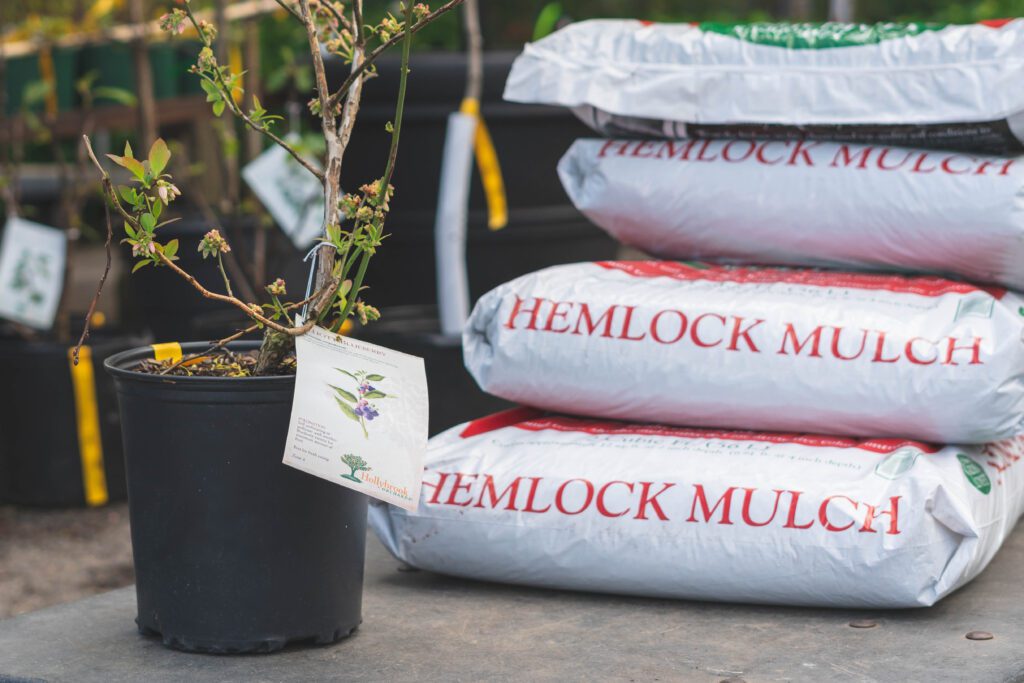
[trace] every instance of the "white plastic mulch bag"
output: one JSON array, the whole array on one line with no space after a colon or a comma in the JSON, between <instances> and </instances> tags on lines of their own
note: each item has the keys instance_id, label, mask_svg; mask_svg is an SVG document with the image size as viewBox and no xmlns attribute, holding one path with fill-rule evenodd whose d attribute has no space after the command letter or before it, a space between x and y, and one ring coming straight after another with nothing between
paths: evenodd
<instances>
[{"instance_id":1,"label":"white plastic mulch bag","mask_svg":"<svg viewBox=\"0 0 1024 683\"><path fill-rule=\"evenodd\" d=\"M484 391L535 407L581 415L695 426L776 430L868 436L898 436L945 443L985 443L1018 434L1024 418L1024 301L1013 293L938 278L771 268L736 268L674 262L643 261L583 263L547 268L503 284L480 298L463 333L466 366Z\"/></svg>"},{"instance_id":2,"label":"white plastic mulch bag","mask_svg":"<svg viewBox=\"0 0 1024 683\"><path fill-rule=\"evenodd\" d=\"M594 20L573 24L527 47L514 64L505 89L506 100L571 106L582 119L597 130L609 135L634 134L670 137L810 137L1003 152L1023 149L1024 113L1024 20L1014 19L965 25L913 24L656 24L632 20Z\"/></svg>"},{"instance_id":3,"label":"white plastic mulch bag","mask_svg":"<svg viewBox=\"0 0 1024 683\"><path fill-rule=\"evenodd\" d=\"M985 446L939 447L897 439L855 440L817 436L699 430L531 415L520 410L493 416L447 431L430 442L420 504L416 513L373 502L369 522L392 554L416 567L470 578L550 587L678 598L847 607L905 607L930 605L972 579L988 564L1021 513L1023 437Z\"/></svg>"},{"instance_id":4,"label":"white plastic mulch bag","mask_svg":"<svg viewBox=\"0 0 1024 683\"><path fill-rule=\"evenodd\" d=\"M570 199L586 216L622 242L662 257L776 264L835 265L953 273L974 281L993 282L1024 290L1024 167L1018 158L981 157L952 152L812 141L750 140L577 140L559 163L559 174Z\"/></svg>"}]
</instances>

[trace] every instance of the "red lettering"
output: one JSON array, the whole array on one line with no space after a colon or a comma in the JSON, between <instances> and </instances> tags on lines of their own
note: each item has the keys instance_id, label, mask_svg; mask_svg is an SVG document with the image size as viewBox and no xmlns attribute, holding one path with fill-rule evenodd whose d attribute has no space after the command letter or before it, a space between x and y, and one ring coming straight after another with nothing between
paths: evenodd
<instances>
[{"instance_id":1,"label":"red lettering","mask_svg":"<svg viewBox=\"0 0 1024 683\"><path fill-rule=\"evenodd\" d=\"M853 521L844 526L836 526L831 523L828 516L828 505L833 500L845 500L852 504L855 510L857 506L857 502L846 496L840 495L826 497L819 508L819 521L826 530L834 532L840 532L848 529L855 525Z\"/></svg>"},{"instance_id":2,"label":"red lettering","mask_svg":"<svg viewBox=\"0 0 1024 683\"><path fill-rule=\"evenodd\" d=\"M724 147L722 151L722 158L727 162L742 162L749 158L754 152L757 146L756 142L748 140L730 140ZM746 152L740 158L730 158L730 150L734 144L744 144L748 145Z\"/></svg>"},{"instance_id":3,"label":"red lettering","mask_svg":"<svg viewBox=\"0 0 1024 683\"><path fill-rule=\"evenodd\" d=\"M687 329L687 318L681 311L668 309L660 311L652 318L650 326L650 333L652 338L656 341L663 344L668 344L677 342L685 336ZM664 314L674 314L678 316L679 320L679 328L674 338L670 339L663 339L659 332L659 321Z\"/></svg>"},{"instance_id":4,"label":"red lettering","mask_svg":"<svg viewBox=\"0 0 1024 683\"><path fill-rule=\"evenodd\" d=\"M555 500L555 505L559 512L566 515L574 515L579 514L586 510L589 506L594 496L594 488L592 483L585 479L571 479L562 483L556 491ZM586 497L582 506L577 510L573 512L568 511L564 506L562 500L565 490L569 484L577 481L581 482L585 485L586 493Z\"/></svg>"},{"instance_id":5,"label":"red lettering","mask_svg":"<svg viewBox=\"0 0 1024 683\"><path fill-rule=\"evenodd\" d=\"M922 152L919 156L917 161L914 166L911 170L911 172L921 173L925 174L930 173L936 170L938 168L935 166L930 167L932 168L925 169L922 167L924 162L928 156L928 152Z\"/></svg>"},{"instance_id":6,"label":"red lettering","mask_svg":"<svg viewBox=\"0 0 1024 683\"><path fill-rule=\"evenodd\" d=\"M692 139L682 143L678 151L679 155L679 160L688 162L690 153L698 140ZM656 159L663 159L662 151L667 151L669 159L674 158L677 152L676 147L676 141L664 141L659 149Z\"/></svg>"},{"instance_id":7,"label":"red lettering","mask_svg":"<svg viewBox=\"0 0 1024 683\"><path fill-rule=\"evenodd\" d=\"M580 329L581 325L586 321L587 331L588 336L592 335L599 325L604 321L604 330L600 336L611 339L612 335L611 329L613 321L615 305L608 307L595 323L591 316L588 304L584 303L580 303L580 314L577 320L576 326L572 333L577 335L581 334Z\"/></svg>"},{"instance_id":8,"label":"red lettering","mask_svg":"<svg viewBox=\"0 0 1024 683\"><path fill-rule=\"evenodd\" d=\"M629 333L632 319L636 306L625 306L626 313L621 332L618 338L622 340L640 341L646 338L646 333L643 333L639 336L630 336Z\"/></svg>"},{"instance_id":9,"label":"red lettering","mask_svg":"<svg viewBox=\"0 0 1024 683\"><path fill-rule=\"evenodd\" d=\"M530 489L527 496L526 504L522 511L523 512L536 513L544 513L551 509L551 504L542 509L538 509L534 508L534 503L538 487L542 477L531 477L527 479L531 481Z\"/></svg>"},{"instance_id":10,"label":"red lettering","mask_svg":"<svg viewBox=\"0 0 1024 683\"><path fill-rule=\"evenodd\" d=\"M835 156L830 166L835 167L839 166L840 156L844 161L844 166L849 167L857 158L856 168L865 169L874 147L862 147L856 154L852 154L849 146L844 144L839 146Z\"/></svg>"},{"instance_id":11,"label":"red lettering","mask_svg":"<svg viewBox=\"0 0 1024 683\"><path fill-rule=\"evenodd\" d=\"M797 157L799 156L803 158L806 165L813 167L813 162L809 154L809 150L820 145L820 142L814 142L808 143L803 140L797 140L795 146L787 164L791 166L797 165Z\"/></svg>"},{"instance_id":12,"label":"red lettering","mask_svg":"<svg viewBox=\"0 0 1024 683\"><path fill-rule=\"evenodd\" d=\"M718 319L724 326L726 323L726 318L720 315L711 313L706 313L697 317L693 322L691 329L691 339L696 346L704 348L711 348L720 344L724 341L724 337L714 342L706 342L700 338L698 331L699 325L704 319L709 317Z\"/></svg>"},{"instance_id":13,"label":"red lettering","mask_svg":"<svg viewBox=\"0 0 1024 683\"><path fill-rule=\"evenodd\" d=\"M889 498L890 504L889 509L881 512L877 512L876 507L866 504L867 510L864 523L858 532L877 533L871 524L880 516L888 515L890 519L887 533L891 535L896 535L900 534L898 526L899 500L901 496L894 496Z\"/></svg>"},{"instance_id":14,"label":"red lettering","mask_svg":"<svg viewBox=\"0 0 1024 683\"><path fill-rule=\"evenodd\" d=\"M885 340L886 338L886 332L882 331L878 331L878 336L875 353L872 362L892 363L896 362L900 359L900 355L890 358L883 358Z\"/></svg>"},{"instance_id":15,"label":"red lettering","mask_svg":"<svg viewBox=\"0 0 1024 683\"><path fill-rule=\"evenodd\" d=\"M904 158L899 164L892 166L885 166L885 160L889 153L894 150L887 148L883 148L877 158L877 167L881 170L897 170L907 163L914 153L912 150L906 152L906 156Z\"/></svg>"},{"instance_id":16,"label":"red lettering","mask_svg":"<svg viewBox=\"0 0 1024 683\"><path fill-rule=\"evenodd\" d=\"M785 153L781 156L770 161L765 157L764 153L768 146L772 144L781 144L786 147L790 146L788 142L776 141L767 141L762 143L757 151L756 156L757 161L766 165L775 165L781 162L785 157Z\"/></svg>"},{"instance_id":17,"label":"red lettering","mask_svg":"<svg viewBox=\"0 0 1024 683\"><path fill-rule=\"evenodd\" d=\"M710 522L711 518L721 505L722 507L722 514L719 523L721 525L731 525L730 516L731 500L736 487L729 487L725 492L718 500L713 507L709 507L703 485L699 484L694 484L695 492L693 503L691 507L691 516L685 521L690 522L697 522L696 515L697 507L699 504L703 513L705 522Z\"/></svg>"},{"instance_id":18,"label":"red lettering","mask_svg":"<svg viewBox=\"0 0 1024 683\"><path fill-rule=\"evenodd\" d=\"M935 363L938 355L937 350L935 356L928 360L923 360L922 358L918 357L913 348L914 343L918 341L923 341L929 344L932 348L936 348L936 343L921 337L914 337L907 342L905 350L905 355L910 362L915 364L928 365Z\"/></svg>"},{"instance_id":19,"label":"red lettering","mask_svg":"<svg viewBox=\"0 0 1024 683\"><path fill-rule=\"evenodd\" d=\"M608 510L604 501L604 497L608 488L615 484L620 484L627 487L631 494L634 488L633 484L628 482L615 480L605 484L598 490L595 507L601 515L612 518L620 517L626 515L629 511L628 506L623 512L613 513Z\"/></svg>"},{"instance_id":20,"label":"red lettering","mask_svg":"<svg viewBox=\"0 0 1024 683\"><path fill-rule=\"evenodd\" d=\"M954 352L958 350L972 350L972 356L969 365L981 364L980 357L980 347L983 339L979 337L974 337L970 346L956 346L956 338L950 336L947 340L947 350L944 363L946 365L959 365L953 359Z\"/></svg>"},{"instance_id":21,"label":"red lettering","mask_svg":"<svg viewBox=\"0 0 1024 683\"><path fill-rule=\"evenodd\" d=\"M618 148L618 155L623 156L626 152L630 143L629 141L608 140L602 146L598 154L599 158L605 157L610 149L617 146Z\"/></svg>"},{"instance_id":22,"label":"red lettering","mask_svg":"<svg viewBox=\"0 0 1024 683\"><path fill-rule=\"evenodd\" d=\"M782 343L778 354L787 355L786 346L787 340L793 345L793 353L798 355L802 352L804 347L810 342L812 343L810 357L822 357L819 351L820 339L822 334L823 326L817 326L801 343L798 339L794 327L792 323L786 323L786 329Z\"/></svg>"},{"instance_id":23,"label":"red lettering","mask_svg":"<svg viewBox=\"0 0 1024 683\"><path fill-rule=\"evenodd\" d=\"M423 479L422 486L428 488L433 489L433 494L427 504L438 504L441 491L449 475L448 473L439 473L439 478L436 484L429 483L426 478Z\"/></svg>"},{"instance_id":24,"label":"red lettering","mask_svg":"<svg viewBox=\"0 0 1024 683\"><path fill-rule=\"evenodd\" d=\"M869 331L863 328L862 341L856 355L850 356L843 355L839 348L841 335L844 328L840 327L833 327L833 334L831 346L832 353L835 358L846 361L854 360L862 355L866 345L866 341Z\"/></svg>"},{"instance_id":25,"label":"red lettering","mask_svg":"<svg viewBox=\"0 0 1024 683\"><path fill-rule=\"evenodd\" d=\"M526 301L515 294L515 301L507 321L505 327L509 329L515 329L515 321L518 316L524 314L529 314L529 322L525 329L536 330L537 320L540 308L545 299L538 297L533 297L534 307L531 309L523 309L522 304Z\"/></svg>"},{"instance_id":26,"label":"red lettering","mask_svg":"<svg viewBox=\"0 0 1024 683\"><path fill-rule=\"evenodd\" d=\"M653 147L655 143L649 140L643 141L636 144L632 153L632 157L647 158L654 156L654 153L642 154L645 149Z\"/></svg>"},{"instance_id":27,"label":"red lettering","mask_svg":"<svg viewBox=\"0 0 1024 683\"><path fill-rule=\"evenodd\" d=\"M752 527L761 527L766 526L773 521L777 513L783 490L773 490L776 495L774 504L771 515L765 522L755 522L750 515L750 509L755 488L744 488L745 493L742 508L742 518L745 524Z\"/></svg>"},{"instance_id":28,"label":"red lettering","mask_svg":"<svg viewBox=\"0 0 1024 683\"><path fill-rule=\"evenodd\" d=\"M500 495L497 494L493 476L486 474L478 499L474 507L484 508L484 495L489 492L491 500L489 508L496 509L507 493L510 496L507 504L504 509L511 511L517 510L515 503L520 482L523 477L517 477L504 489Z\"/></svg>"},{"instance_id":29,"label":"red lettering","mask_svg":"<svg viewBox=\"0 0 1024 683\"><path fill-rule=\"evenodd\" d=\"M749 335L751 330L766 321L758 319L744 329L741 329L743 318L735 315L733 328L730 345L726 349L734 352L738 350L738 342L741 337L746 340L747 345L751 351L758 353L760 352Z\"/></svg>"},{"instance_id":30,"label":"red lettering","mask_svg":"<svg viewBox=\"0 0 1024 683\"><path fill-rule=\"evenodd\" d=\"M799 499L802 494L800 491L789 491L792 495L786 523L783 528L802 529L807 529L814 525L814 521L813 520L805 524L796 524L796 515Z\"/></svg>"},{"instance_id":31,"label":"red lettering","mask_svg":"<svg viewBox=\"0 0 1024 683\"><path fill-rule=\"evenodd\" d=\"M478 474L466 475L459 473L455 473L455 479L447 501L444 503L447 505L462 506L469 506L472 502L472 497L464 502L457 502L455 499L459 491L464 490L468 492L471 487L471 481L476 479L479 475ZM463 476L470 480L470 483L462 484Z\"/></svg>"},{"instance_id":32,"label":"red lettering","mask_svg":"<svg viewBox=\"0 0 1024 683\"><path fill-rule=\"evenodd\" d=\"M696 158L696 161L703 161L710 162L715 161L719 158L715 156L709 158L705 158L705 153L711 145L713 145L717 140L708 139L703 141L701 148Z\"/></svg>"},{"instance_id":33,"label":"red lettering","mask_svg":"<svg viewBox=\"0 0 1024 683\"><path fill-rule=\"evenodd\" d=\"M658 496L664 493L669 489L675 486L675 483L665 483L661 489L656 494L650 495L650 489L654 482L639 482L641 489L640 500L638 506L638 512L634 519L643 520L648 519L645 512L648 505L653 509L655 515L662 521L667 521L668 519L657 500Z\"/></svg>"},{"instance_id":34,"label":"red lettering","mask_svg":"<svg viewBox=\"0 0 1024 683\"><path fill-rule=\"evenodd\" d=\"M556 317L564 321L567 317L573 304L570 302L558 302L552 301L552 307L547 319L545 327L542 330L557 333L564 333L570 330L571 326L567 324L564 328L556 329L553 327ZM565 306L569 308L564 311L560 311L560 306Z\"/></svg>"},{"instance_id":35,"label":"red lettering","mask_svg":"<svg viewBox=\"0 0 1024 683\"><path fill-rule=\"evenodd\" d=\"M950 164L951 160L958 158L963 158L962 155L950 155L941 161L941 167L944 172L955 175L965 174L970 172L970 165L960 170L954 170Z\"/></svg>"}]
</instances>

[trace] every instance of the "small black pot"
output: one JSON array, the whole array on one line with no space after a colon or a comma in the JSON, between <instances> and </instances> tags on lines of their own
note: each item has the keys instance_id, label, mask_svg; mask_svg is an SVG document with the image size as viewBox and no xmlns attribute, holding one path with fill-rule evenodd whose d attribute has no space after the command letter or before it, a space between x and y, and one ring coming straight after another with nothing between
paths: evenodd
<instances>
[{"instance_id":1,"label":"small black pot","mask_svg":"<svg viewBox=\"0 0 1024 683\"><path fill-rule=\"evenodd\" d=\"M354 336L373 343L423 358L428 384L430 412L429 421L429 434L433 436L451 427L513 406L512 404L482 391L464 366L461 337L440 334L435 308L428 306L408 306L382 310L382 319L355 331Z\"/></svg>"},{"instance_id":2,"label":"small black pot","mask_svg":"<svg viewBox=\"0 0 1024 683\"><path fill-rule=\"evenodd\" d=\"M159 376L131 371L138 361L153 356L150 346L112 356L104 364L115 380L120 403L125 448L130 518L138 604L137 624L141 633L161 635L164 644L181 650L220 653L272 652L294 641L333 642L350 634L360 623L367 501L363 495L282 465L295 377L224 378ZM182 344L185 353L203 350L205 343ZM234 351L256 348L254 341L232 344Z\"/></svg>"},{"instance_id":3,"label":"small black pot","mask_svg":"<svg viewBox=\"0 0 1024 683\"><path fill-rule=\"evenodd\" d=\"M106 357L142 342L138 338L113 336L96 333L92 342L83 350L82 363L73 370L69 357L70 346L50 341L9 338L0 339L0 376L4 381L0 393L0 501L32 506L67 507L102 504L114 500L123 500L126 494L119 418L113 382L101 369Z\"/></svg>"}]
</instances>

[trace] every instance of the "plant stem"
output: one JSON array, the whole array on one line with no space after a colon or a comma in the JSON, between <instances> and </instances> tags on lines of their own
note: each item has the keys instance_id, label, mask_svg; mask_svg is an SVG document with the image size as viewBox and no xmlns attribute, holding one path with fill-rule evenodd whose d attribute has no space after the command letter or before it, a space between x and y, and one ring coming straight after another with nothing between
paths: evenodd
<instances>
[{"instance_id":1,"label":"plant stem","mask_svg":"<svg viewBox=\"0 0 1024 683\"><path fill-rule=\"evenodd\" d=\"M391 144L384 175L378 188L378 203L382 206L387 200L389 186L396 162L404 113L404 107L406 96L413 31L408 30L412 23L412 2L407 0L405 7L405 39L403 43L399 88L394 121L392 129ZM372 251L364 249L359 268L340 318L342 324L346 321L353 308L361 287Z\"/></svg>"},{"instance_id":2,"label":"plant stem","mask_svg":"<svg viewBox=\"0 0 1024 683\"><path fill-rule=\"evenodd\" d=\"M219 251L217 255L218 268L223 278L227 294L230 296L234 297L229 279L224 267L222 256Z\"/></svg>"}]
</instances>

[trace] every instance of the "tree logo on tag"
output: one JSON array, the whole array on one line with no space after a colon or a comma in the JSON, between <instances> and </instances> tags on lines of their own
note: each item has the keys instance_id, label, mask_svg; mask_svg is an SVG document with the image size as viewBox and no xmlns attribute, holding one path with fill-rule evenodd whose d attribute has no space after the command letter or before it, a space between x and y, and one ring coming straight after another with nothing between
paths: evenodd
<instances>
[{"instance_id":1,"label":"tree logo on tag","mask_svg":"<svg viewBox=\"0 0 1024 683\"><path fill-rule=\"evenodd\" d=\"M364 458L351 454L346 454L341 457L342 462L351 469L351 473L339 475L342 477L357 483L363 483L357 474L361 471L371 471L372 469L368 464Z\"/></svg>"},{"instance_id":2,"label":"tree logo on tag","mask_svg":"<svg viewBox=\"0 0 1024 683\"><path fill-rule=\"evenodd\" d=\"M360 424L365 437L370 438L366 425L380 415L377 404L373 402L380 399L395 398L394 394L388 394L377 388L374 384L383 381L385 377L379 374L362 371L352 372L339 368L335 369L355 382L355 391L353 392L339 386L329 385L335 392L335 400L344 415Z\"/></svg>"}]
</instances>

